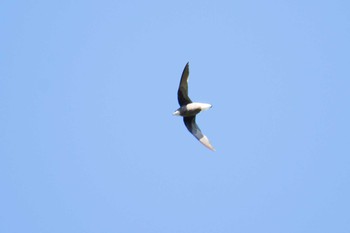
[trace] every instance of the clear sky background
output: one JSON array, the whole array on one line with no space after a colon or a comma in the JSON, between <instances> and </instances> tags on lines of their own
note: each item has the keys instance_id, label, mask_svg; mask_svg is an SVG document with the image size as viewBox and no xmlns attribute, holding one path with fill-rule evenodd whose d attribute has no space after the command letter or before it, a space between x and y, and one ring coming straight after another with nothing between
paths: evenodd
<instances>
[{"instance_id":1,"label":"clear sky background","mask_svg":"<svg viewBox=\"0 0 350 233\"><path fill-rule=\"evenodd\" d=\"M132 1L82 1L17 1L0 2L0 233L98 233L102 232L133 233L296 233L350 233L350 2L341 0L323 1L206 1ZM178 108L177 90L183 68L190 61L189 95L195 101L211 103L213 108L199 115L196 121L218 151L212 152L199 143L186 129L181 118L172 116L172 112Z\"/></svg>"}]
</instances>

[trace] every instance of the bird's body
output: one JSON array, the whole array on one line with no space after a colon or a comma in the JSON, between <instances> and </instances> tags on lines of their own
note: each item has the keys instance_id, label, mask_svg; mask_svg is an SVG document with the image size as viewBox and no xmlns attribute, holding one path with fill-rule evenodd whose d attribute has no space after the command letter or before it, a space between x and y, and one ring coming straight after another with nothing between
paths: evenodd
<instances>
[{"instance_id":1,"label":"bird's body","mask_svg":"<svg viewBox=\"0 0 350 233\"><path fill-rule=\"evenodd\" d=\"M202 103L198 103L195 102L182 106L176 110L173 114L174 115L182 116L185 117L190 116L194 116L198 114L199 112L207 110L212 107L210 104Z\"/></svg>"},{"instance_id":2,"label":"bird's body","mask_svg":"<svg viewBox=\"0 0 350 233\"><path fill-rule=\"evenodd\" d=\"M188 95L188 84L189 68L189 64L187 63L182 74L182 75L178 91L178 100L180 107L172 114L178 116L182 116L185 124L187 128L202 144L211 150L215 151L214 147L210 143L207 137L203 135L201 131L196 123L195 118L198 113L202 111L207 110L213 106L211 104L203 103L192 102Z\"/></svg>"}]
</instances>

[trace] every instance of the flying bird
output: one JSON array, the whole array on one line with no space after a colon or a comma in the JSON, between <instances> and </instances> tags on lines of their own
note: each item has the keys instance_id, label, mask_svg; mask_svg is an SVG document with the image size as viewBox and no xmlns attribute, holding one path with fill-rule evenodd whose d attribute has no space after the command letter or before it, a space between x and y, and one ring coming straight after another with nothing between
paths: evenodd
<instances>
[{"instance_id":1,"label":"flying bird","mask_svg":"<svg viewBox=\"0 0 350 233\"><path fill-rule=\"evenodd\" d=\"M200 129L196 123L196 115L202 111L210 109L213 105L205 103L192 102L188 95L188 87L189 67L189 63L187 63L183 71L180 82L178 92L178 100L180 107L172 115L178 116L182 116L185 125L191 134L192 134L205 146L210 150L215 151L214 147L210 143L208 138L202 133Z\"/></svg>"}]
</instances>

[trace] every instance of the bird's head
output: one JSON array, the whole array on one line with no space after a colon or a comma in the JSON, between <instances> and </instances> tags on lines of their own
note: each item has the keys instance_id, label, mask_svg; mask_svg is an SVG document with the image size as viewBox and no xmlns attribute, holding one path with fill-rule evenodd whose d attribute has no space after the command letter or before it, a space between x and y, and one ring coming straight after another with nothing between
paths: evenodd
<instances>
[{"instance_id":1,"label":"bird's head","mask_svg":"<svg viewBox=\"0 0 350 233\"><path fill-rule=\"evenodd\" d=\"M209 109L213 106L211 104L203 103L200 104L201 111L204 111Z\"/></svg>"}]
</instances>

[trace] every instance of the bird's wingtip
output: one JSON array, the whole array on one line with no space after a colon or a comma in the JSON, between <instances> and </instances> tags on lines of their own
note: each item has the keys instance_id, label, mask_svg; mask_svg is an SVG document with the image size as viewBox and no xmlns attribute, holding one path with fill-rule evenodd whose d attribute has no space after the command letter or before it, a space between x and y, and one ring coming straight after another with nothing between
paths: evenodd
<instances>
[{"instance_id":1,"label":"bird's wingtip","mask_svg":"<svg viewBox=\"0 0 350 233\"><path fill-rule=\"evenodd\" d=\"M198 140L206 147L212 151L216 151L214 147L213 147L209 141L209 140L204 134L203 137Z\"/></svg>"}]
</instances>

